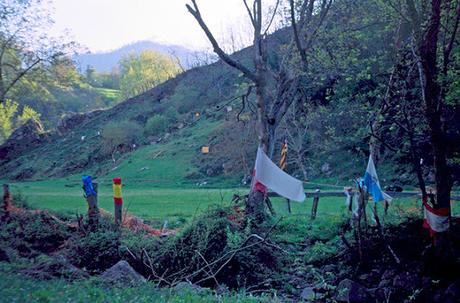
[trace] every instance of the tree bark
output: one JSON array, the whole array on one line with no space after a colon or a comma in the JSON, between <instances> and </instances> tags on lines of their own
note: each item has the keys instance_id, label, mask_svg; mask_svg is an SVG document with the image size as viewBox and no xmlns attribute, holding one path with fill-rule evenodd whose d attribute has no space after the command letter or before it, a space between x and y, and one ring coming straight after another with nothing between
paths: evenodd
<instances>
[{"instance_id":1,"label":"tree bark","mask_svg":"<svg viewBox=\"0 0 460 303\"><path fill-rule=\"evenodd\" d=\"M90 228L90 230L96 230L99 223L99 216L100 214L98 206L98 199L97 195L98 191L98 184L95 182L92 183L95 193L96 191L96 195L91 195L86 197L86 198L88 205L88 221Z\"/></svg>"},{"instance_id":2,"label":"tree bark","mask_svg":"<svg viewBox=\"0 0 460 303\"><path fill-rule=\"evenodd\" d=\"M446 142L442 124L443 100L441 100L441 88L438 82L438 71L437 58L438 38L441 20L441 10L442 0L431 0L431 13L426 32L420 44L420 57L424 75L425 83L424 91L425 101L425 116L428 122L432 147L433 149L435 175L436 195L435 208L441 208L450 207L450 193L452 186L452 182L451 173L447 163Z\"/></svg>"}]
</instances>

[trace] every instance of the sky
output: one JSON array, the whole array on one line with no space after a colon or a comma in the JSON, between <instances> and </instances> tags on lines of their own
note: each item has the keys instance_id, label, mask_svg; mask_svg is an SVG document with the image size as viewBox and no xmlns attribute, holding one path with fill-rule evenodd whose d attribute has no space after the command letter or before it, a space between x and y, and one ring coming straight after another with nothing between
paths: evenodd
<instances>
[{"instance_id":1,"label":"sky","mask_svg":"<svg viewBox=\"0 0 460 303\"><path fill-rule=\"evenodd\" d=\"M161 43L182 45L194 50L203 50L210 49L210 45L198 24L186 9L185 4L192 1L186 0L52 0L51 3L55 24L52 32L58 34L68 29L73 38L92 52L112 50L129 43L142 40L153 40ZM249 21L242 0L196 0L205 21L218 39L230 45L230 37L232 32L235 39L235 44L249 44L251 35Z\"/></svg>"}]
</instances>

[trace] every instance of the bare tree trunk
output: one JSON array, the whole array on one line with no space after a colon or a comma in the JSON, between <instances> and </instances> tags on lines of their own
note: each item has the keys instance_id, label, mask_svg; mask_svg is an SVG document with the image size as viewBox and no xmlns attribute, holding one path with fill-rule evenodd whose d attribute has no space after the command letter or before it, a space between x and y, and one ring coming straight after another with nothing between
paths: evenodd
<instances>
[{"instance_id":1,"label":"bare tree trunk","mask_svg":"<svg viewBox=\"0 0 460 303\"><path fill-rule=\"evenodd\" d=\"M443 100L440 100L441 90L438 77L437 56L438 37L440 26L442 0L432 0L431 14L426 33L420 46L420 54L425 80L424 94L425 98L425 115L429 125L431 141L433 149L435 174L436 192L436 208L450 207L450 193L452 184L450 171L447 162L446 143L443 130L441 116L443 104Z\"/></svg>"}]
</instances>

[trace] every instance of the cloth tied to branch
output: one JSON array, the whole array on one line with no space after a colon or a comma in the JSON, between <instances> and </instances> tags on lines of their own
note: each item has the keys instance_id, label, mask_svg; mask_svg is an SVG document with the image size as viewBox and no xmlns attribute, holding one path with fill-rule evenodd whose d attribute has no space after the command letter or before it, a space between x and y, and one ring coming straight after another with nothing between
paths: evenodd
<instances>
[{"instance_id":1,"label":"cloth tied to branch","mask_svg":"<svg viewBox=\"0 0 460 303\"><path fill-rule=\"evenodd\" d=\"M266 188L269 188L281 196L294 201L303 202L305 199L305 194L302 182L286 173L275 164L270 159L259 146L257 154L254 172L254 185L253 190L260 191L266 193Z\"/></svg>"},{"instance_id":2,"label":"cloth tied to branch","mask_svg":"<svg viewBox=\"0 0 460 303\"><path fill-rule=\"evenodd\" d=\"M433 237L438 233L447 231L449 228L449 224L450 208L443 208L435 209L428 204L427 199L422 200L424 212L424 218L423 227L429 230L431 238Z\"/></svg>"}]
</instances>

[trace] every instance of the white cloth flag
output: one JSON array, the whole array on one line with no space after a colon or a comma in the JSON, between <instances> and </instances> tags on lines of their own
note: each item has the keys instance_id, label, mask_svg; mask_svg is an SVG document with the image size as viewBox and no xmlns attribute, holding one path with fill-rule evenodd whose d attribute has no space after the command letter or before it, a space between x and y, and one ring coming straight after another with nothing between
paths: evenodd
<instances>
[{"instance_id":1,"label":"white cloth flag","mask_svg":"<svg viewBox=\"0 0 460 303\"><path fill-rule=\"evenodd\" d=\"M282 170L274 163L270 159L263 151L261 148L258 148L255 166L255 181L258 181L278 194L288 199L300 202L305 201L305 194L302 182L286 173Z\"/></svg>"}]
</instances>

